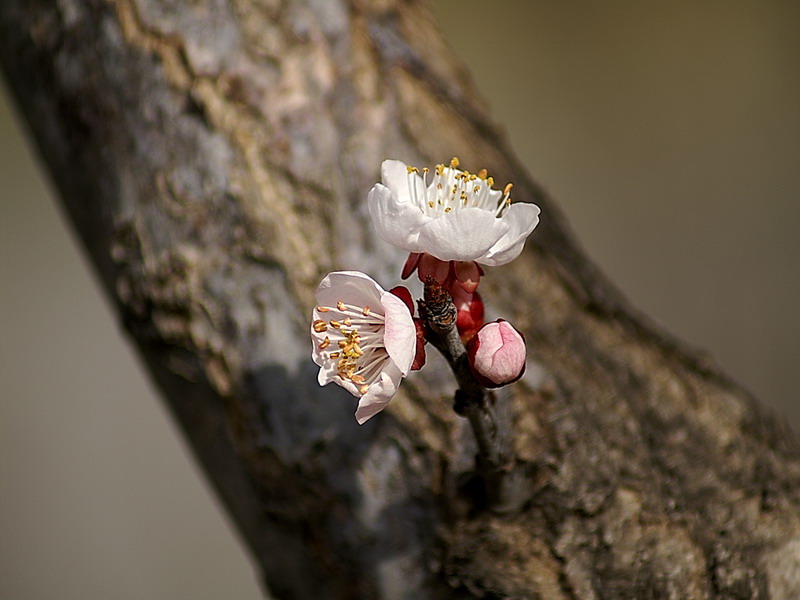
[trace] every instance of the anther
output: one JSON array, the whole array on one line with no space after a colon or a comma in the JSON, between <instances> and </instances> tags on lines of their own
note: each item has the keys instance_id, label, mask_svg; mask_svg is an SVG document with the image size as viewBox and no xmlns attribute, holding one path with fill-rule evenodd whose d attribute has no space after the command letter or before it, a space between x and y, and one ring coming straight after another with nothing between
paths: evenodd
<instances>
[{"instance_id":1,"label":"anther","mask_svg":"<svg viewBox=\"0 0 800 600\"><path fill-rule=\"evenodd\" d=\"M340 322L335 320L331 320L330 323L331 327L338 329L341 327L341 323Z\"/></svg>"},{"instance_id":2,"label":"anther","mask_svg":"<svg viewBox=\"0 0 800 600\"><path fill-rule=\"evenodd\" d=\"M368 391L369 387L368 385L364 385L359 388L359 392L363 395L365 395Z\"/></svg>"},{"instance_id":3,"label":"anther","mask_svg":"<svg viewBox=\"0 0 800 600\"><path fill-rule=\"evenodd\" d=\"M365 383L366 379L363 376L359 375L353 375L351 378L352 381L357 384L361 384Z\"/></svg>"},{"instance_id":4,"label":"anther","mask_svg":"<svg viewBox=\"0 0 800 600\"><path fill-rule=\"evenodd\" d=\"M319 344L319 349L322 350L326 348L330 345L330 340L328 336L326 336L323 341Z\"/></svg>"},{"instance_id":5,"label":"anther","mask_svg":"<svg viewBox=\"0 0 800 600\"><path fill-rule=\"evenodd\" d=\"M453 157L450 162L450 168L453 169L458 168L458 167L460 163L459 159L457 157Z\"/></svg>"},{"instance_id":6,"label":"anther","mask_svg":"<svg viewBox=\"0 0 800 600\"><path fill-rule=\"evenodd\" d=\"M488 171L484 168L479 171L477 175L479 179L486 180L488 175Z\"/></svg>"},{"instance_id":7,"label":"anther","mask_svg":"<svg viewBox=\"0 0 800 600\"><path fill-rule=\"evenodd\" d=\"M317 305L316 309L318 312L323 313L329 312L330 310L328 307L318 306Z\"/></svg>"},{"instance_id":8,"label":"anther","mask_svg":"<svg viewBox=\"0 0 800 600\"><path fill-rule=\"evenodd\" d=\"M346 306L341 300L337 302L337 307L339 311L343 312L346 310Z\"/></svg>"},{"instance_id":9,"label":"anther","mask_svg":"<svg viewBox=\"0 0 800 600\"><path fill-rule=\"evenodd\" d=\"M322 320L315 320L312 325L315 332L320 333L326 331L327 327L326 323Z\"/></svg>"},{"instance_id":10,"label":"anther","mask_svg":"<svg viewBox=\"0 0 800 600\"><path fill-rule=\"evenodd\" d=\"M506 195L510 194L511 189L513 188L513 184L512 183L508 183L505 187L504 190L504 194Z\"/></svg>"},{"instance_id":11,"label":"anther","mask_svg":"<svg viewBox=\"0 0 800 600\"><path fill-rule=\"evenodd\" d=\"M365 316L369 316L370 312L370 307L368 306L364 306L362 310L362 315Z\"/></svg>"},{"instance_id":12,"label":"anther","mask_svg":"<svg viewBox=\"0 0 800 600\"><path fill-rule=\"evenodd\" d=\"M343 322L348 327L352 325L352 322L350 317L348 317L344 319Z\"/></svg>"}]
</instances>

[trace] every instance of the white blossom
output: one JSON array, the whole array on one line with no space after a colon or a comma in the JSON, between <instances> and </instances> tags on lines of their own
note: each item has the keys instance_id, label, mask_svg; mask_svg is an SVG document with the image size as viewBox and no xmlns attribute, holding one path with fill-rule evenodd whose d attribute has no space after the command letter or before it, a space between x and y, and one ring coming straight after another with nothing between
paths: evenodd
<instances>
[{"instance_id":1,"label":"white blossom","mask_svg":"<svg viewBox=\"0 0 800 600\"><path fill-rule=\"evenodd\" d=\"M332 272L323 279L316 292L318 306L314 309L311 333L313 343L312 358L320 368L318 379L321 386L334 382L359 398L356 419L360 425L382 410L396 393L401 380L410 370L416 351L416 329L409 309L402 299L385 290L365 274L353 271Z\"/></svg>"},{"instance_id":2,"label":"white blossom","mask_svg":"<svg viewBox=\"0 0 800 600\"><path fill-rule=\"evenodd\" d=\"M397 160L387 160L382 163L381 172L382 183L375 184L368 194L368 207L374 225L383 241L413 253L427 253L443 261L473 261L490 266L506 264L518 256L522 250L525 240L538 223L539 207L529 203L512 203L510 197L511 183L502 191L492 189L493 179L483 170L476 174L458 169L458 159L454 158L448 167L441 164L435 167L428 183L429 171L426 167L422 172Z\"/></svg>"}]
</instances>

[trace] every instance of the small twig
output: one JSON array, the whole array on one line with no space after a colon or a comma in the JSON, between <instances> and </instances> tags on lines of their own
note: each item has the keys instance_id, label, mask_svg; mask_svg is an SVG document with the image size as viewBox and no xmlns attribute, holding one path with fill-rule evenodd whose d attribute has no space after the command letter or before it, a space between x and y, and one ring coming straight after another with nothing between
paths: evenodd
<instances>
[{"instance_id":1,"label":"small twig","mask_svg":"<svg viewBox=\"0 0 800 600\"><path fill-rule=\"evenodd\" d=\"M451 297L441 284L428 277L425 283L424 300L420 305L422 315L429 325L428 341L441 352L450 365L458 385L454 400L454 409L456 413L467 418L475 435L479 451L477 462L478 470L484 480L489 507L496 512L506 513L518 509L529 499L527 478L515 468L516 462L513 450L513 439L510 424L498 417L495 409L496 395L478 384L470 370L467 353L456 328L457 311Z\"/></svg>"}]
</instances>

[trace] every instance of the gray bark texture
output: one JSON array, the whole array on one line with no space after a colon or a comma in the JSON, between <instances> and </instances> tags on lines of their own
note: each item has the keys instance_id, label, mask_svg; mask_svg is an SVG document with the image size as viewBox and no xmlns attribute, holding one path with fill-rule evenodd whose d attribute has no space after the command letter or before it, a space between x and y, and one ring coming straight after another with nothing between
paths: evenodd
<instances>
[{"instance_id":1,"label":"gray bark texture","mask_svg":"<svg viewBox=\"0 0 800 600\"><path fill-rule=\"evenodd\" d=\"M262 570L265 585L276 598L534 598L550 600L653 599L800 599L800 445L794 432L758 405L708 359L682 347L634 311L580 251L555 205L519 164L423 4L416 0L1 0L0 5L0 59L63 203L124 326ZM506 388L505 417L514 423L516 462L530 477L530 499L521 510L500 516L486 509L475 481L475 441L466 420L453 411L454 378L434 349L425 369L408 377L388 409L361 428L354 421L355 398L334 386L318 388L308 333L314 288L328 271L357 267L391 288L405 256L378 239L369 225L365 199L384 157L422 166L448 161L455 154L473 172L485 166L498 182L514 181L514 199L542 206L542 222L519 259L487 273L481 290L491 315L506 317L527 335L531 363L523 380Z\"/></svg>"}]
</instances>

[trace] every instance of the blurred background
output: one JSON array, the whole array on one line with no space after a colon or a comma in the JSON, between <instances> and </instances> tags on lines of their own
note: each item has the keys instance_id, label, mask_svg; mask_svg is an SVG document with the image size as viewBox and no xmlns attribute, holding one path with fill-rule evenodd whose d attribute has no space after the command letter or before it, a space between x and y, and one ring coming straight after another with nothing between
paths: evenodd
<instances>
[{"instance_id":1,"label":"blurred background","mask_svg":"<svg viewBox=\"0 0 800 600\"><path fill-rule=\"evenodd\" d=\"M800 71L800 4L786 0L640 2L635 0L590 2L438 0L433 7L456 53L464 59L524 163L560 203L589 254L641 310L690 344L708 352L739 382L800 425L797 395L800 379ZM0 534L0 599L255 599L261 597L249 560L115 321L61 215L48 181L3 88L0 92Z\"/></svg>"}]
</instances>

